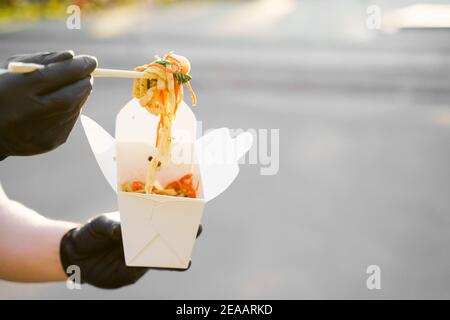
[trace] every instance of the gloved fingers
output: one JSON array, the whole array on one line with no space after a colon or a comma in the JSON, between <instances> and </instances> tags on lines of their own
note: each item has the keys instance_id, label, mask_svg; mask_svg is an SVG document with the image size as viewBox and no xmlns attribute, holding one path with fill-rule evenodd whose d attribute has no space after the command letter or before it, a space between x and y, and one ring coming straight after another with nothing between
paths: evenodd
<instances>
[{"instance_id":1,"label":"gloved fingers","mask_svg":"<svg viewBox=\"0 0 450 320\"><path fill-rule=\"evenodd\" d=\"M98 216L80 228L74 230L72 237L78 251L87 254L94 253L112 248L119 245L119 243L121 248L120 226L120 222L108 218L104 216Z\"/></svg>"},{"instance_id":2,"label":"gloved fingers","mask_svg":"<svg viewBox=\"0 0 450 320\"><path fill-rule=\"evenodd\" d=\"M24 156L44 153L54 149L65 142L71 130L75 124L80 113L76 113L72 112L62 116L60 115L47 112L46 116L36 121L37 123L33 124L29 121L19 128L17 128L18 131L8 139L8 143L11 154ZM35 130L27 130L27 126L33 126ZM25 142L26 144L26 148L21 148ZM39 109L39 104L35 106Z\"/></svg>"},{"instance_id":3,"label":"gloved fingers","mask_svg":"<svg viewBox=\"0 0 450 320\"><path fill-rule=\"evenodd\" d=\"M129 267L125 265L125 261L122 246L117 245L104 253L99 253L96 257L83 266L81 270L82 279L94 286L105 289L113 289L118 288L135 283L140 278L148 271L148 268L140 267Z\"/></svg>"},{"instance_id":4,"label":"gloved fingers","mask_svg":"<svg viewBox=\"0 0 450 320\"><path fill-rule=\"evenodd\" d=\"M31 78L36 81L39 85L38 93L43 94L48 93L85 78L93 72L97 66L97 62L96 58L89 56L84 55L80 56L77 56L72 59L50 64L44 68L30 73Z\"/></svg>"},{"instance_id":5,"label":"gloved fingers","mask_svg":"<svg viewBox=\"0 0 450 320\"><path fill-rule=\"evenodd\" d=\"M125 266L126 270L126 275L127 281L125 285L128 285L136 283L138 280L148 272L149 268L139 267L131 267Z\"/></svg>"},{"instance_id":6,"label":"gloved fingers","mask_svg":"<svg viewBox=\"0 0 450 320\"><path fill-rule=\"evenodd\" d=\"M123 250L121 247L119 258L118 256L117 263L117 267L115 271L115 274L119 275L120 279L121 277L120 286L122 286L129 285L134 283L142 277L149 269L150 268L142 267L134 267L126 266L125 261Z\"/></svg>"},{"instance_id":7,"label":"gloved fingers","mask_svg":"<svg viewBox=\"0 0 450 320\"><path fill-rule=\"evenodd\" d=\"M200 223L197 233L196 238L198 238L201 234L203 230L203 228L201 224Z\"/></svg>"},{"instance_id":8,"label":"gloved fingers","mask_svg":"<svg viewBox=\"0 0 450 320\"><path fill-rule=\"evenodd\" d=\"M93 232L100 237L106 237L110 238L114 240L121 240L121 230L120 221L115 220L111 219L104 215L100 215L100 216L93 218L89 223Z\"/></svg>"},{"instance_id":9,"label":"gloved fingers","mask_svg":"<svg viewBox=\"0 0 450 320\"><path fill-rule=\"evenodd\" d=\"M65 50L67 51L53 52L48 53L42 55L42 58L40 62L34 62L40 64L47 65L52 63L56 63L71 59L73 59L75 55L73 51L71 50Z\"/></svg>"},{"instance_id":10,"label":"gloved fingers","mask_svg":"<svg viewBox=\"0 0 450 320\"><path fill-rule=\"evenodd\" d=\"M87 75L87 77L65 86L60 89L39 97L41 103L44 107L50 111L49 116L56 114L61 114L68 113L72 114L79 111L91 92L92 88L91 77Z\"/></svg>"},{"instance_id":11,"label":"gloved fingers","mask_svg":"<svg viewBox=\"0 0 450 320\"><path fill-rule=\"evenodd\" d=\"M99 288L108 289L117 288L124 285L117 283L124 280L117 273L118 266L122 263L121 256L123 257L122 249L116 246L112 246L111 248L99 252L95 252L92 256L83 261L81 268L81 276L84 281Z\"/></svg>"},{"instance_id":12,"label":"gloved fingers","mask_svg":"<svg viewBox=\"0 0 450 320\"><path fill-rule=\"evenodd\" d=\"M21 54L12 56L6 60L2 67L7 68L10 62L18 62L33 63L45 65L52 63L55 63L74 58L74 52L71 50L64 50L66 51L52 52L44 52L29 54Z\"/></svg>"},{"instance_id":13,"label":"gloved fingers","mask_svg":"<svg viewBox=\"0 0 450 320\"><path fill-rule=\"evenodd\" d=\"M136 283L150 268L138 267L130 267L125 265L123 252L122 249L115 261L111 261L111 265L115 266L113 273L112 271L114 281L111 282L111 276L104 282L108 285L103 288L109 288L114 289L122 287Z\"/></svg>"},{"instance_id":14,"label":"gloved fingers","mask_svg":"<svg viewBox=\"0 0 450 320\"><path fill-rule=\"evenodd\" d=\"M80 112L69 114L63 118L60 115L50 122L48 123L53 125L49 125L49 129L42 131L40 139L41 142L39 146L40 150L39 154L40 153L51 151L66 142L76 122Z\"/></svg>"}]
</instances>

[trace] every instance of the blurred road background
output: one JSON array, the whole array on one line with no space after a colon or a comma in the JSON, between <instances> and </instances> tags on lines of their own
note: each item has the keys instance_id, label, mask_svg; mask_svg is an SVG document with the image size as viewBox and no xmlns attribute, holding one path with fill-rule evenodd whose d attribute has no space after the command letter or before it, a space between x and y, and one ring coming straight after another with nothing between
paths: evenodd
<instances>
[{"instance_id":1,"label":"blurred road background","mask_svg":"<svg viewBox=\"0 0 450 320\"><path fill-rule=\"evenodd\" d=\"M450 298L450 28L412 28L389 32L367 29L367 6L376 3L385 15L415 1L324 1L267 0L262 1L184 2L167 6L147 4L107 10L82 18L82 30L67 30L64 20L5 24L0 29L0 59L17 53L69 49L97 56L102 67L127 69L149 61L154 55L173 50L190 58L199 102L194 111L206 128L280 129L280 167L277 176L260 175L261 165L244 165L238 178L231 188L207 206L203 220L204 232L194 248L192 269L185 273L151 271L136 285L114 291L103 291L88 286L70 292L63 284L19 284L0 282L0 299L45 299L112 298L163 299L182 298ZM66 144L54 152L30 158L10 158L0 164L0 179L8 195L50 217L82 221L96 214L116 210L116 199L97 166L79 122ZM83 111L113 133L116 112L131 98L131 81L116 79L97 79L92 94ZM368 290L366 268L374 264L380 266L382 273L382 290Z\"/></svg>"}]
</instances>

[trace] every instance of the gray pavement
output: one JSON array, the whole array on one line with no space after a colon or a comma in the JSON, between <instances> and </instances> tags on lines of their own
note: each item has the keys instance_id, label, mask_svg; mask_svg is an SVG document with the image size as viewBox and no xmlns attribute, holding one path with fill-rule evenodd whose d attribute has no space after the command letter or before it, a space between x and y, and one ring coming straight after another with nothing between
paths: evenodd
<instances>
[{"instance_id":1,"label":"gray pavement","mask_svg":"<svg viewBox=\"0 0 450 320\"><path fill-rule=\"evenodd\" d=\"M81 31L69 31L61 21L39 23L13 33L0 33L0 59L19 52L67 49L96 55L103 67L130 68L168 50L174 50L191 58L199 104L194 111L206 129L226 126L231 128L280 129L280 171L274 176L260 176L260 165L244 165L236 182L224 194L207 205L203 221L204 232L194 248L192 269L186 273L150 272L136 285L114 291L105 291L86 286L80 291L68 291L64 284L16 284L0 281L0 298L55 298L59 299L98 298L150 299L167 298L450 298L450 30L413 30L390 34L366 30L364 21L367 1L349 1L337 3L317 1L280 1L276 9L252 7L253 3L201 3L194 6L182 5L159 9L132 10L86 19ZM98 169L79 122L66 144L54 152L30 158L10 158L0 164L0 179L8 195L52 218L82 221L96 214L117 209L115 197ZM98 79L83 111L113 133L116 112L130 99L131 83L116 79ZM373 264L380 265L382 272L382 290L366 289L366 267ZM165 27L164 21L177 21L172 28ZM398 6L409 1L391 1ZM250 17L255 10L259 16Z\"/></svg>"}]
</instances>

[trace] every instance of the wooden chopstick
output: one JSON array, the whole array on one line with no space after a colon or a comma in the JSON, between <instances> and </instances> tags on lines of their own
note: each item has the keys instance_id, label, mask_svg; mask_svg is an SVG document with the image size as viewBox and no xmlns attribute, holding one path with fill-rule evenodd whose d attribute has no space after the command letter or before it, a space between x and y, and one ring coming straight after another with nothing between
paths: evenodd
<instances>
[{"instance_id":1,"label":"wooden chopstick","mask_svg":"<svg viewBox=\"0 0 450 320\"><path fill-rule=\"evenodd\" d=\"M91 75L95 77L104 77L125 78L145 78L145 73L143 72L125 70L111 69L98 68L93 71ZM19 73L28 73L46 67L39 64L29 63L15 62L11 62L8 67L8 72ZM0 70L0 74L3 73L4 70Z\"/></svg>"}]
</instances>

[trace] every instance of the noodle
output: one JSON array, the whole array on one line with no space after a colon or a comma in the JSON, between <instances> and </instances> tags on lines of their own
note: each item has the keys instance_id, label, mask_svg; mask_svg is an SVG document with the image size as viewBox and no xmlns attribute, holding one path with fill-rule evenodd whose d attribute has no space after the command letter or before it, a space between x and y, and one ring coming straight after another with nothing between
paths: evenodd
<instances>
[{"instance_id":1,"label":"noodle","mask_svg":"<svg viewBox=\"0 0 450 320\"><path fill-rule=\"evenodd\" d=\"M171 131L173 123L175 119L177 109L183 98L183 84L186 84L191 96L193 106L196 105L197 99L193 90L189 83L192 78L189 74L191 66L187 58L169 52L162 58L158 57L152 63L136 67L135 70L146 73L146 78L135 79L133 87L133 96L138 99L141 106L145 108L152 114L160 117L157 130L156 147L158 154L154 156L151 160L147 170L145 185L138 181L134 181L132 184L126 183L121 187L124 191L162 194L171 195L192 196L192 174L188 180L187 175L176 181L170 184L164 189L159 186L155 186L154 175L159 165L165 166L170 163L171 149ZM175 182L183 180L183 189Z\"/></svg>"}]
</instances>

